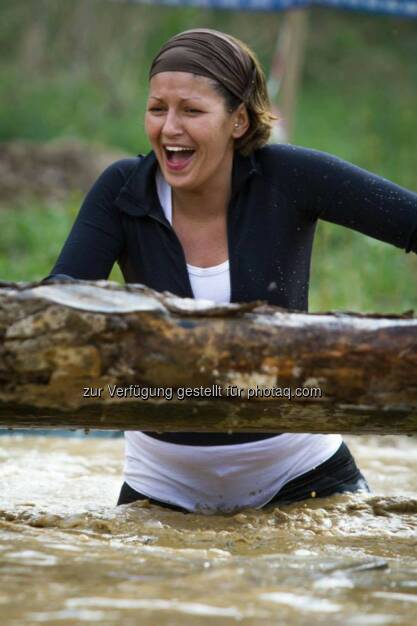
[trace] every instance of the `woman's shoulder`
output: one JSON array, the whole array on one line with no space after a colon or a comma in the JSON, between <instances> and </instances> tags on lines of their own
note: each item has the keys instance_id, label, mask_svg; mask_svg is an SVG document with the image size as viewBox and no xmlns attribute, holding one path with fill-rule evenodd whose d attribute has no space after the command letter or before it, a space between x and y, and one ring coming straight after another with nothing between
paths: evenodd
<instances>
[{"instance_id":1,"label":"woman's shoulder","mask_svg":"<svg viewBox=\"0 0 417 626\"><path fill-rule=\"evenodd\" d=\"M133 157L126 157L118 160L108 165L103 171L99 178L99 179L104 179L109 182L124 183L136 169L144 157L141 155Z\"/></svg>"},{"instance_id":2,"label":"woman's shoulder","mask_svg":"<svg viewBox=\"0 0 417 626\"><path fill-rule=\"evenodd\" d=\"M267 168L269 165L274 166L278 164L283 167L293 167L297 165L302 166L308 165L312 166L321 164L328 167L329 163L341 160L337 157L329 153L306 147L296 145L284 144L267 144L256 151L256 157L259 162Z\"/></svg>"},{"instance_id":3,"label":"woman's shoulder","mask_svg":"<svg viewBox=\"0 0 417 626\"><path fill-rule=\"evenodd\" d=\"M117 160L107 166L101 173L95 181L87 194L82 207L85 210L96 210L97 207L104 207L110 210L113 206L114 201L120 193L121 189L125 187L141 162L142 156L136 157L128 157Z\"/></svg>"},{"instance_id":4,"label":"woman's shoulder","mask_svg":"<svg viewBox=\"0 0 417 626\"><path fill-rule=\"evenodd\" d=\"M113 162L106 167L98 177L90 190L88 196L93 198L94 202L100 199L106 202L113 202L120 192L125 186L137 170L141 162L143 157L140 155L135 157L126 157Z\"/></svg>"},{"instance_id":5,"label":"woman's shoulder","mask_svg":"<svg viewBox=\"0 0 417 626\"><path fill-rule=\"evenodd\" d=\"M283 144L269 144L256 151L256 158L262 175L275 184L292 189L297 185L304 189L309 186L316 185L318 181L327 181L328 185L333 181L337 185L341 179L360 172L359 168L336 156L326 152L295 145ZM361 175L365 175L364 170Z\"/></svg>"}]
</instances>

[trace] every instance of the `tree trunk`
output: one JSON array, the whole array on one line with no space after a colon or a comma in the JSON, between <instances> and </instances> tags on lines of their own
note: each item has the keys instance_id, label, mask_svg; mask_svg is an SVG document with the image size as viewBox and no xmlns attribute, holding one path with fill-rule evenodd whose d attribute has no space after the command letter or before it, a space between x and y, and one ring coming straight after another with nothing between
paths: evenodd
<instances>
[{"instance_id":1,"label":"tree trunk","mask_svg":"<svg viewBox=\"0 0 417 626\"><path fill-rule=\"evenodd\" d=\"M257 302L219 306L203 301L185 299L155 292L140 285L119 286L113 283L79 281L69 282L55 281L49 284L31 283L0 283L0 427L45 428L55 427L171 431L412 433L417 431L417 320L408 314L387 317L341 313L319 314L293 313Z\"/></svg>"}]
</instances>

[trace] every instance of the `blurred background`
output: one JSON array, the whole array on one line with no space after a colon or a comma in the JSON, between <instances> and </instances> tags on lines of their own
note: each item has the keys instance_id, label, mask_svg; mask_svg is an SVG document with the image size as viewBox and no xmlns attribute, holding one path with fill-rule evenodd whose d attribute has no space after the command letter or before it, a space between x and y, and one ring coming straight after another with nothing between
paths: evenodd
<instances>
[{"instance_id":1,"label":"blurred background","mask_svg":"<svg viewBox=\"0 0 417 626\"><path fill-rule=\"evenodd\" d=\"M147 95L147 74L150 62L162 43L177 32L193 27L209 27L226 31L244 40L256 51L268 75L284 13L246 12L170 7L124 1L96 0L2 0L2 19L0 23L0 60L2 94L0 105L0 281L24 281L41 279L50 272L89 186L108 163L124 156L147 152L149 148L142 123ZM308 11L304 58L294 114L292 143L330 152L413 190L417 188L416 148L417 110L417 21L392 16L316 8ZM417 257L341 227L320 223L314 249L310 298L310 311L337 309L374 312L400 312L417 307ZM116 267L110 279L122 281Z\"/></svg>"}]
</instances>

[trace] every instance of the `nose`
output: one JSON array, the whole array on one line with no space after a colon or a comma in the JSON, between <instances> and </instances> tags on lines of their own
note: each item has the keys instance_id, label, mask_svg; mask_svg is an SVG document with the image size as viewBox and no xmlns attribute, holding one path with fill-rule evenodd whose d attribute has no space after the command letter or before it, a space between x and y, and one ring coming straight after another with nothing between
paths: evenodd
<instances>
[{"instance_id":1,"label":"nose","mask_svg":"<svg viewBox=\"0 0 417 626\"><path fill-rule=\"evenodd\" d=\"M172 137L180 135L183 131L182 127L181 118L174 109L169 109L165 117L164 122L162 129L162 134L167 137Z\"/></svg>"}]
</instances>

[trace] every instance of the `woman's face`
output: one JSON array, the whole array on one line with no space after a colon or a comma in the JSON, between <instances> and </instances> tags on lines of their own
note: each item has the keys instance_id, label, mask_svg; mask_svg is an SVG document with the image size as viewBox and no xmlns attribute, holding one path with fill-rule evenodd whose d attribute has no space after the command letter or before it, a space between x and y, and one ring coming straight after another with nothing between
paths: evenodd
<instances>
[{"instance_id":1,"label":"woman's face","mask_svg":"<svg viewBox=\"0 0 417 626\"><path fill-rule=\"evenodd\" d=\"M145 120L145 129L165 179L174 188L188 190L201 190L219 182L226 173L231 172L228 168L233 160L234 140L245 132L243 122L242 113L238 110L232 114L227 111L222 96L217 93L208 78L185 72L169 72L157 73L151 80Z\"/></svg>"}]
</instances>

